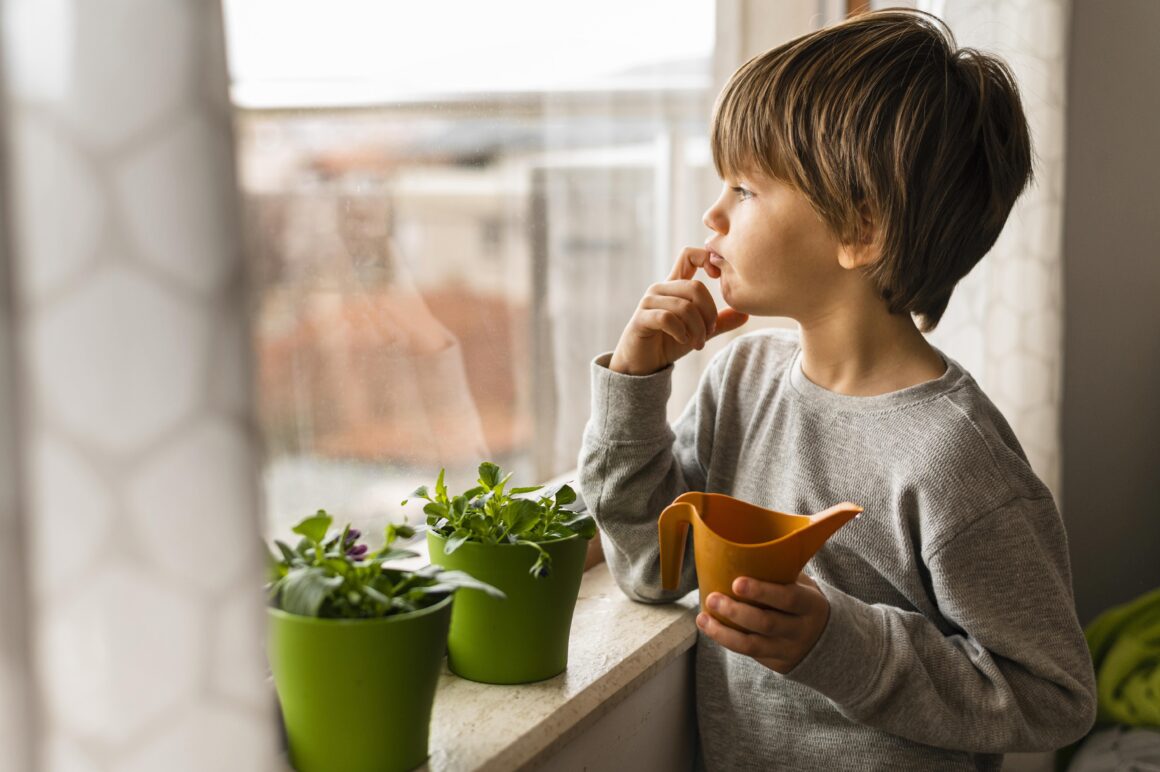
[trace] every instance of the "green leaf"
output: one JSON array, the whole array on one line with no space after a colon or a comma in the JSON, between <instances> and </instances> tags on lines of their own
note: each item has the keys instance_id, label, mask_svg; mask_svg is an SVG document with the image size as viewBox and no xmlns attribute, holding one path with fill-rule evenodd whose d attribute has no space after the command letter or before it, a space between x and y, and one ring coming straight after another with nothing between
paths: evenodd
<instances>
[{"instance_id":1,"label":"green leaf","mask_svg":"<svg viewBox=\"0 0 1160 772\"><path fill-rule=\"evenodd\" d=\"M267 548L266 555L266 574L268 582L276 582L288 573L288 566L280 560L271 552Z\"/></svg>"},{"instance_id":2,"label":"green leaf","mask_svg":"<svg viewBox=\"0 0 1160 772\"><path fill-rule=\"evenodd\" d=\"M345 558L331 557L322 560L322 566L328 569L339 576L344 577L350 573L353 567Z\"/></svg>"},{"instance_id":3,"label":"green leaf","mask_svg":"<svg viewBox=\"0 0 1160 772\"><path fill-rule=\"evenodd\" d=\"M584 514L573 518L563 523L564 527L586 539L590 539L594 537L597 530L595 520L591 515Z\"/></svg>"},{"instance_id":4,"label":"green leaf","mask_svg":"<svg viewBox=\"0 0 1160 772\"><path fill-rule=\"evenodd\" d=\"M462 518L466 512L468 503L466 498L462 496L455 496L451 503L451 510L449 514L452 518L457 519Z\"/></svg>"},{"instance_id":5,"label":"green leaf","mask_svg":"<svg viewBox=\"0 0 1160 772\"><path fill-rule=\"evenodd\" d=\"M559 483L555 485L543 488L538 495L538 498L551 500L556 496L557 492L566 487L566 483Z\"/></svg>"},{"instance_id":6,"label":"green leaf","mask_svg":"<svg viewBox=\"0 0 1160 772\"><path fill-rule=\"evenodd\" d=\"M385 530L385 543L388 545L392 544L397 538L412 538L415 534L415 529L410 525L390 523Z\"/></svg>"},{"instance_id":7,"label":"green leaf","mask_svg":"<svg viewBox=\"0 0 1160 772\"><path fill-rule=\"evenodd\" d=\"M520 487L514 488L508 493L513 496L540 490L544 486L540 485L535 485L537 486Z\"/></svg>"},{"instance_id":8,"label":"green leaf","mask_svg":"<svg viewBox=\"0 0 1160 772\"><path fill-rule=\"evenodd\" d=\"M509 473L503 477L495 487L494 490L497 496L503 496L503 492L506 485L514 473Z\"/></svg>"},{"instance_id":9,"label":"green leaf","mask_svg":"<svg viewBox=\"0 0 1160 772\"><path fill-rule=\"evenodd\" d=\"M372 587L372 586L367 585L362 587L362 592L373 601L383 606L391 606L391 598L385 595Z\"/></svg>"},{"instance_id":10,"label":"green leaf","mask_svg":"<svg viewBox=\"0 0 1160 772\"><path fill-rule=\"evenodd\" d=\"M443 571L442 567L434 564L430 564L410 573L411 575L421 580L430 580Z\"/></svg>"},{"instance_id":11,"label":"green leaf","mask_svg":"<svg viewBox=\"0 0 1160 772\"><path fill-rule=\"evenodd\" d=\"M544 539L559 539L571 537L577 534L560 523L556 523L549 527L544 534Z\"/></svg>"},{"instance_id":12,"label":"green leaf","mask_svg":"<svg viewBox=\"0 0 1160 772\"><path fill-rule=\"evenodd\" d=\"M471 534L468 532L456 530L451 537L447 541L444 548L444 554L449 555L451 554L470 538Z\"/></svg>"},{"instance_id":13,"label":"green leaf","mask_svg":"<svg viewBox=\"0 0 1160 772\"><path fill-rule=\"evenodd\" d=\"M490 490L496 486L500 478L501 470L496 464L489 462L483 462L479 467L479 482L485 487Z\"/></svg>"},{"instance_id":14,"label":"green leaf","mask_svg":"<svg viewBox=\"0 0 1160 772\"><path fill-rule=\"evenodd\" d=\"M576 501L577 497L575 492L569 485L563 485L556 494L555 499L557 506L563 506Z\"/></svg>"},{"instance_id":15,"label":"green leaf","mask_svg":"<svg viewBox=\"0 0 1160 772\"><path fill-rule=\"evenodd\" d=\"M282 555L283 561L287 564L294 564L295 561L300 559L300 556L286 544L279 540L275 540L274 542Z\"/></svg>"},{"instance_id":16,"label":"green leaf","mask_svg":"<svg viewBox=\"0 0 1160 772\"><path fill-rule=\"evenodd\" d=\"M508 525L509 532L522 535L532 529L539 522L542 510L537 502L526 499L511 500L503 514L504 523Z\"/></svg>"},{"instance_id":17,"label":"green leaf","mask_svg":"<svg viewBox=\"0 0 1160 772\"><path fill-rule=\"evenodd\" d=\"M327 596L343 584L342 576L328 576L322 567L307 567L294 570L283 580L281 592L281 608L286 612L304 616L317 617L320 609Z\"/></svg>"},{"instance_id":18,"label":"green leaf","mask_svg":"<svg viewBox=\"0 0 1160 772\"><path fill-rule=\"evenodd\" d=\"M445 502L447 498L447 490L445 484L444 484L445 470L441 468L436 484L436 500Z\"/></svg>"},{"instance_id":19,"label":"green leaf","mask_svg":"<svg viewBox=\"0 0 1160 772\"><path fill-rule=\"evenodd\" d=\"M402 597L412 601L418 601L426 597L434 595L446 595L452 593L456 589L448 585L424 585L410 588Z\"/></svg>"},{"instance_id":20,"label":"green leaf","mask_svg":"<svg viewBox=\"0 0 1160 772\"><path fill-rule=\"evenodd\" d=\"M291 530L300 535L315 542L322 542L332 522L333 518L323 510L319 510L318 513L303 520Z\"/></svg>"},{"instance_id":21,"label":"green leaf","mask_svg":"<svg viewBox=\"0 0 1160 772\"><path fill-rule=\"evenodd\" d=\"M429 501L431 500L429 491L427 485L421 485L412 492L407 498L402 501L402 505L404 505L412 498L418 498L425 499Z\"/></svg>"},{"instance_id":22,"label":"green leaf","mask_svg":"<svg viewBox=\"0 0 1160 772\"><path fill-rule=\"evenodd\" d=\"M280 592L285 580L285 576L277 581L269 583L265 588L267 593L268 600L276 604Z\"/></svg>"},{"instance_id":23,"label":"green leaf","mask_svg":"<svg viewBox=\"0 0 1160 772\"><path fill-rule=\"evenodd\" d=\"M445 570L438 573L437 578L437 584L429 586L433 588L444 588L453 590L458 588L479 590L494 598L501 599L506 599L507 595L497 588L474 578L465 572L456 570Z\"/></svg>"},{"instance_id":24,"label":"green leaf","mask_svg":"<svg viewBox=\"0 0 1160 772\"><path fill-rule=\"evenodd\" d=\"M434 502L424 505L423 512L433 517L447 517L449 513L447 505L439 502Z\"/></svg>"},{"instance_id":25,"label":"green leaf","mask_svg":"<svg viewBox=\"0 0 1160 772\"><path fill-rule=\"evenodd\" d=\"M380 563L419 556L419 553L407 550L397 549L385 549L375 557L375 561Z\"/></svg>"},{"instance_id":26,"label":"green leaf","mask_svg":"<svg viewBox=\"0 0 1160 772\"><path fill-rule=\"evenodd\" d=\"M476 534L482 534L488 532L492 526L492 521L481 512L470 512L461 522L461 527L464 527Z\"/></svg>"}]
</instances>

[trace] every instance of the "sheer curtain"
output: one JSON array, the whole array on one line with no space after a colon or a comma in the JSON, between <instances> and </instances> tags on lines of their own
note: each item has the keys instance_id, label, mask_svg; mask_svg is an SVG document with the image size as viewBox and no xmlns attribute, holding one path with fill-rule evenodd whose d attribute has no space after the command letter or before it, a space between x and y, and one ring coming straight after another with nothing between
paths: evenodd
<instances>
[{"instance_id":1,"label":"sheer curtain","mask_svg":"<svg viewBox=\"0 0 1160 772\"><path fill-rule=\"evenodd\" d=\"M921 0L917 6L946 20L960 45L997 53L1009 63L1019 84L1032 136L1035 181L1016 204L998 242L972 273L961 282L938 328L929 338L969 369L1012 425L1034 469L1061 502L1061 405L1063 321L1062 272L1062 217L1065 180L1064 155L1067 43L1071 4L1065 0Z\"/></svg>"},{"instance_id":2,"label":"sheer curtain","mask_svg":"<svg viewBox=\"0 0 1160 772\"><path fill-rule=\"evenodd\" d=\"M0 189L5 201L0 276L0 697L0 770L13 771L280 769L271 689L264 679L258 489L231 135L220 11L213 2L3 0L3 154Z\"/></svg>"}]
</instances>

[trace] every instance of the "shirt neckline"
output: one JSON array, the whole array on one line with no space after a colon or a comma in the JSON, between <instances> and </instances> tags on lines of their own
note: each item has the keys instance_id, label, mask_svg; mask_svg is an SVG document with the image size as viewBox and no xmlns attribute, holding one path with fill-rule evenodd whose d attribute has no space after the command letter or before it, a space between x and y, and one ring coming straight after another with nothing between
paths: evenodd
<instances>
[{"instance_id":1,"label":"shirt neckline","mask_svg":"<svg viewBox=\"0 0 1160 772\"><path fill-rule=\"evenodd\" d=\"M966 374L959 364L936 347L932 346L946 365L944 373L937 378L894 391L872 396L855 396L841 394L827 389L811 381L804 373L801 366L802 350L799 342L790 363L789 381L794 391L808 403L836 410L852 412L873 412L900 408L931 400L957 387Z\"/></svg>"}]
</instances>

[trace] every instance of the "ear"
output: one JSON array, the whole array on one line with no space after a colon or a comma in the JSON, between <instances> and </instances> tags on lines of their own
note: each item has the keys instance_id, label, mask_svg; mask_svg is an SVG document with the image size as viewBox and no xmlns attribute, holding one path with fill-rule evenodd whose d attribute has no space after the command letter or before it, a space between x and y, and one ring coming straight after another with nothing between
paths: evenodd
<instances>
[{"instance_id":1,"label":"ear","mask_svg":"<svg viewBox=\"0 0 1160 772\"><path fill-rule=\"evenodd\" d=\"M870 214L869 207L863 203L859 207L861 221L858 235L853 243L840 245L838 255L840 265L847 270L851 270L868 266L876 262L882 255L881 233Z\"/></svg>"},{"instance_id":2,"label":"ear","mask_svg":"<svg viewBox=\"0 0 1160 772\"><path fill-rule=\"evenodd\" d=\"M843 245L839 245L838 259L841 266L848 270L852 270L869 266L875 263L881 256L881 250L875 242L868 244L863 243Z\"/></svg>"}]
</instances>

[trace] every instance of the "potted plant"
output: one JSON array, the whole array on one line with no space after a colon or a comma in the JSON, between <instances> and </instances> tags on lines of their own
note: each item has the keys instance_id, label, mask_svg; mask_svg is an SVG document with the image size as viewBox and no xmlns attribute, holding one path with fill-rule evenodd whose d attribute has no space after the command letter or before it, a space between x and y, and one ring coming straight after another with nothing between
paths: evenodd
<instances>
[{"instance_id":1,"label":"potted plant","mask_svg":"<svg viewBox=\"0 0 1160 772\"><path fill-rule=\"evenodd\" d=\"M418 554L393 546L397 538L414 536L414 528L392 524L386 527L384 547L374 552L359 542L361 532L346 525L339 534L326 538L333 519L322 509L292 528L301 538L295 548L275 540L279 555L269 555L268 655L281 708L291 762L299 772L411 770L426 761L430 720L456 589L470 588L500 600L503 593L461 572L430 565L414 571L390 567L389 562Z\"/></svg>"},{"instance_id":2,"label":"potted plant","mask_svg":"<svg viewBox=\"0 0 1160 772\"><path fill-rule=\"evenodd\" d=\"M425 500L428 546L432 563L466 572L504 592L506 601L474 592L456 601L448 639L448 666L458 676L481 682L503 684L523 683L551 678L566 669L570 628L584 567L588 541L597 533L593 518L566 508L577 499L574 491L565 483L549 489L540 486L506 489L510 478L495 463L480 464L477 485L459 495L449 495L441 469L433 491L422 485L410 497Z\"/></svg>"}]
</instances>

